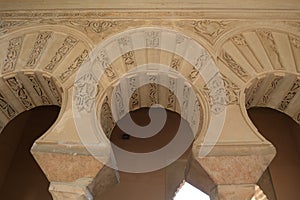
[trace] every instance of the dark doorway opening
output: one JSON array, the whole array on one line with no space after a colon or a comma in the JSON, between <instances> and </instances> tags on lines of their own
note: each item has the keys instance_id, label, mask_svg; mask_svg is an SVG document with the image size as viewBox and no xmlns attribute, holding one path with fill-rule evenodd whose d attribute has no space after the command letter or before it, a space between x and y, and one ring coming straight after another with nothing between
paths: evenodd
<instances>
[{"instance_id":1,"label":"dark doorway opening","mask_svg":"<svg viewBox=\"0 0 300 200\"><path fill-rule=\"evenodd\" d=\"M35 140L36 140L41 136L50 128L57 118L61 107L55 106L40 106L24 112L19 115L9 122L0 135L0 158L1 162L0 169L0 199L13 200L51 200L52 198L48 190L49 182L37 163L30 152L30 150Z\"/></svg>"},{"instance_id":2,"label":"dark doorway opening","mask_svg":"<svg viewBox=\"0 0 300 200\"><path fill-rule=\"evenodd\" d=\"M172 199L174 196L176 191L184 179L185 168L187 163L188 158L191 152L191 145L179 159L168 166L158 170L146 173L134 173L120 172L120 183L94 199L114 200L118 199L129 200L161 200ZM167 119L163 128L154 136L147 138L139 138L131 136L123 138L125 133L116 125L111 134L111 142L112 142L119 147L128 151L138 153L145 153L155 151L168 144L174 137L178 131L184 131L187 137L194 137L191 129L187 121L183 119L179 114L172 111L166 110L167 114ZM144 126L148 125L151 122L148 114L149 108L141 108L126 114L131 115L132 119L137 125ZM182 118L183 121L183 129L179 130L179 123ZM159 110L164 108L155 108ZM116 159L118 163L118 158L116 155ZM119 120L125 120L123 118Z\"/></svg>"},{"instance_id":3,"label":"dark doorway opening","mask_svg":"<svg viewBox=\"0 0 300 200\"><path fill-rule=\"evenodd\" d=\"M298 124L291 118L285 114L270 108L252 108L248 110L248 115L256 127L263 136L275 146L277 153L274 159L267 170L259 181L259 185L270 200L278 199L279 200L298 200L300 195L299 185L300 175L300 125Z\"/></svg>"}]
</instances>

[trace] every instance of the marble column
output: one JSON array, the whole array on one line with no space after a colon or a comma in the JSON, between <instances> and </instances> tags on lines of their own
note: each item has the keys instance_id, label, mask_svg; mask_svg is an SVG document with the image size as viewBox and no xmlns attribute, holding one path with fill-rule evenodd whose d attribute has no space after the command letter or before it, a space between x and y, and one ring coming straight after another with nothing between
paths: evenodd
<instances>
[{"instance_id":1,"label":"marble column","mask_svg":"<svg viewBox=\"0 0 300 200\"><path fill-rule=\"evenodd\" d=\"M224 126L221 134L217 142L213 146L211 142L204 142L203 137L198 139L194 142L192 151L193 155L190 161L186 176L187 181L210 195L212 200L221 200L225 199L236 200L249 200L255 198L256 190L256 184L274 157L276 152L272 144L262 137L251 123L245 119L237 106L227 108L227 114ZM203 148L210 149L212 150L205 156L201 155Z\"/></svg>"}]
</instances>

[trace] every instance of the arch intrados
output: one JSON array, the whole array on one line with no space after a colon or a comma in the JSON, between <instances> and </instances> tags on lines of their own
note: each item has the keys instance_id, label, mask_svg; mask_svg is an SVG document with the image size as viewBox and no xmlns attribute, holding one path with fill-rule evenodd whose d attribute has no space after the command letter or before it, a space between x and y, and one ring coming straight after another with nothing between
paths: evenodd
<instances>
[{"instance_id":1,"label":"arch intrados","mask_svg":"<svg viewBox=\"0 0 300 200\"><path fill-rule=\"evenodd\" d=\"M291 77L292 76L299 79L300 75L299 73L290 72L285 70L273 70L275 71L270 71L261 73L257 76L250 79L241 90L240 103L240 107L245 119L251 127L256 133L256 129L257 130L255 126L252 122L247 113L247 109L250 109L254 107L266 107L277 110L278 111L285 114L290 117L297 123L299 124L299 122L294 119L294 116L292 116L284 110L284 111L272 106L268 105L268 103L263 106L258 104L259 105L255 105L248 107L250 108L246 108L246 99L247 97L246 90L251 88L255 86L259 80L262 80L262 82L266 81L265 79L269 76L277 77L282 77L282 79L287 79ZM272 95L276 94L278 88L275 88L272 94ZM257 88L259 89L261 86ZM263 91L264 93L267 91Z\"/></svg>"}]
</instances>

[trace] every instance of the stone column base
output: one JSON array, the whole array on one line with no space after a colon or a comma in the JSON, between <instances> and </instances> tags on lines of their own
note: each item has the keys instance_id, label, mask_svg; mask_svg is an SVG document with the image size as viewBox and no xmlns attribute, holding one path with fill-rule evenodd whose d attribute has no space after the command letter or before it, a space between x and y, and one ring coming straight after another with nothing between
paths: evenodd
<instances>
[{"instance_id":1,"label":"stone column base","mask_svg":"<svg viewBox=\"0 0 300 200\"><path fill-rule=\"evenodd\" d=\"M92 179L88 178L84 178L78 180L74 182L51 182L50 185L49 190L54 200L91 200L94 198L93 197L87 187L92 181Z\"/></svg>"},{"instance_id":2,"label":"stone column base","mask_svg":"<svg viewBox=\"0 0 300 200\"><path fill-rule=\"evenodd\" d=\"M255 184L241 184L239 185L217 185L215 189L212 191L211 196L211 200L252 200L254 196L255 192L256 186Z\"/></svg>"}]
</instances>

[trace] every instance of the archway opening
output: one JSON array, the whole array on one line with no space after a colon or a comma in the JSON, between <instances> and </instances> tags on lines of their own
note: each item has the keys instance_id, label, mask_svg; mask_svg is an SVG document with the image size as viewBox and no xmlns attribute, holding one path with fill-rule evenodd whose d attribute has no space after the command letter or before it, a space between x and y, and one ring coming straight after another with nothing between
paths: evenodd
<instances>
[{"instance_id":1,"label":"archway opening","mask_svg":"<svg viewBox=\"0 0 300 200\"><path fill-rule=\"evenodd\" d=\"M210 197L205 193L193 186L187 182L184 181L180 188L176 193L174 200L187 200L185 199L192 200L210 200Z\"/></svg>"},{"instance_id":2,"label":"archway opening","mask_svg":"<svg viewBox=\"0 0 300 200\"><path fill-rule=\"evenodd\" d=\"M120 199L127 200L138 199L151 200L155 199L158 200L173 199L175 194L185 177L185 170L191 151L192 144L180 158L168 166L155 171L144 173L135 173L119 172L120 176L120 183L96 198L109 200ZM167 115L167 119L163 128L154 136L147 138L138 138L128 135L116 125L112 131L110 138L111 142L112 142L119 147L131 152L142 153L154 151L169 143L178 131L184 131L187 136L194 137L192 130L188 122L182 118L178 113L166 109ZM141 108L130 112L126 115L131 115L133 121L142 126L149 124L149 108ZM180 120L183 120L183 125L184 129L178 130ZM125 116L119 120L126 120ZM162 108L154 108L157 109L164 109ZM116 158L117 162L118 158Z\"/></svg>"},{"instance_id":3,"label":"archway opening","mask_svg":"<svg viewBox=\"0 0 300 200\"><path fill-rule=\"evenodd\" d=\"M258 184L264 192L268 199L273 200L273 199L282 200L286 199L295 200L299 199L299 192L300 166L300 125L295 122L291 117L283 113L270 108L255 107L248 109L248 115L261 134L276 147L277 153L270 165L259 181Z\"/></svg>"},{"instance_id":4,"label":"archway opening","mask_svg":"<svg viewBox=\"0 0 300 200\"><path fill-rule=\"evenodd\" d=\"M48 190L49 182L37 163L30 152L30 150L34 142L48 130L57 118L60 110L60 106L39 106L23 112L18 115L7 124L0 135L0 158L1 162L0 169L0 199L16 199L23 200L27 199L34 200L41 200L39 199L47 200L52 198Z\"/></svg>"}]
</instances>

